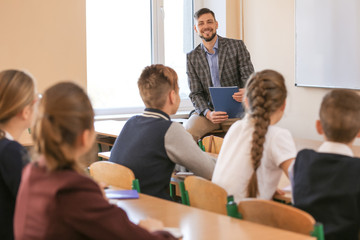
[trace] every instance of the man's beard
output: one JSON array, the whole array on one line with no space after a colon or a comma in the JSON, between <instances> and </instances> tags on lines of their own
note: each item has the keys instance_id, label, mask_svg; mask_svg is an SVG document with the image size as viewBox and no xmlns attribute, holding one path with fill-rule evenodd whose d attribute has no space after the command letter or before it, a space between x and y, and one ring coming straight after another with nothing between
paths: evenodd
<instances>
[{"instance_id":1,"label":"man's beard","mask_svg":"<svg viewBox=\"0 0 360 240\"><path fill-rule=\"evenodd\" d=\"M209 42L213 40L217 34L216 31L213 35L208 38L206 38L202 35L200 35L200 38L204 39L206 42Z\"/></svg>"}]
</instances>

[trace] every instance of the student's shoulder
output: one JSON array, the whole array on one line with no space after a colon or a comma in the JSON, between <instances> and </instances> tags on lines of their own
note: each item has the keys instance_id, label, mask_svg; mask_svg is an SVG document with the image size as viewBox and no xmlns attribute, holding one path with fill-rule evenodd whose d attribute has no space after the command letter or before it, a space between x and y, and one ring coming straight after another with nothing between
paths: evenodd
<instances>
[{"instance_id":1,"label":"student's shoulder","mask_svg":"<svg viewBox=\"0 0 360 240\"><path fill-rule=\"evenodd\" d=\"M181 133L179 134L187 133L187 132L182 124L178 122L174 122L172 121L171 120L170 125L168 129L168 132L172 132L170 133L175 134Z\"/></svg>"},{"instance_id":2,"label":"student's shoulder","mask_svg":"<svg viewBox=\"0 0 360 240\"><path fill-rule=\"evenodd\" d=\"M355 157L339 154L334 153L318 152L314 150L310 149L304 149L300 151L299 151L296 157L296 162L300 164L300 163L304 162L308 163L313 162L318 162L318 164L329 164L339 166L343 166L348 165L360 169L360 159L359 157Z\"/></svg>"},{"instance_id":3,"label":"student's shoulder","mask_svg":"<svg viewBox=\"0 0 360 240\"><path fill-rule=\"evenodd\" d=\"M311 149L303 149L301 150L297 153L296 160L308 159L313 158L318 154L315 150Z\"/></svg>"},{"instance_id":4,"label":"student's shoulder","mask_svg":"<svg viewBox=\"0 0 360 240\"><path fill-rule=\"evenodd\" d=\"M16 151L23 150L24 148L21 144L16 141L10 140L6 138L4 138L0 140L0 149L6 150L9 151Z\"/></svg>"},{"instance_id":5,"label":"student's shoulder","mask_svg":"<svg viewBox=\"0 0 360 240\"><path fill-rule=\"evenodd\" d=\"M280 127L275 125L272 125L268 127L267 137L272 137L277 138L281 137L290 138L293 140L291 132L288 129Z\"/></svg>"},{"instance_id":6,"label":"student's shoulder","mask_svg":"<svg viewBox=\"0 0 360 240\"><path fill-rule=\"evenodd\" d=\"M79 173L73 170L61 170L49 172L43 167L39 167L36 163L32 163L27 166L24 172L29 171L31 172L30 175L34 176L34 179L38 179L38 181L43 183L43 185L53 188L55 192L83 191L97 190L100 191L99 186L89 177L85 175Z\"/></svg>"},{"instance_id":7,"label":"student's shoulder","mask_svg":"<svg viewBox=\"0 0 360 240\"><path fill-rule=\"evenodd\" d=\"M7 139L1 139L0 142L0 154L4 160L8 158L17 159L22 159L22 158L26 153L26 149L20 144L16 141L11 140Z\"/></svg>"}]
</instances>

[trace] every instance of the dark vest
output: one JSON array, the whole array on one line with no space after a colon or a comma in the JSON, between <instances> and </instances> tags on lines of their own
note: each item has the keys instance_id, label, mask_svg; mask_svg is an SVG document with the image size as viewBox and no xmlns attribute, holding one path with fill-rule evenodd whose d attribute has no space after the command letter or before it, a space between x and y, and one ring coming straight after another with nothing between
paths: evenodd
<instances>
[{"instance_id":1,"label":"dark vest","mask_svg":"<svg viewBox=\"0 0 360 240\"><path fill-rule=\"evenodd\" d=\"M166 152L164 138L167 131L172 123L170 120L169 116L161 111L153 109L146 109L144 110L150 114L135 116L128 120L124 126L120 134L116 140L111 152L110 161L123 165L131 169L140 183L141 192L147 194L165 199L171 199L168 191L171 175L174 169L175 165L169 158ZM161 117L156 118L158 113L167 118L167 120Z\"/></svg>"},{"instance_id":2,"label":"dark vest","mask_svg":"<svg viewBox=\"0 0 360 240\"><path fill-rule=\"evenodd\" d=\"M325 237L326 240L339 239L345 240L349 239L358 239L359 228L360 224L360 158L356 158L337 154L319 153L312 150L302 150L297 155L294 168L293 197L295 207L297 207L311 214L316 220L324 225Z\"/></svg>"}]
</instances>

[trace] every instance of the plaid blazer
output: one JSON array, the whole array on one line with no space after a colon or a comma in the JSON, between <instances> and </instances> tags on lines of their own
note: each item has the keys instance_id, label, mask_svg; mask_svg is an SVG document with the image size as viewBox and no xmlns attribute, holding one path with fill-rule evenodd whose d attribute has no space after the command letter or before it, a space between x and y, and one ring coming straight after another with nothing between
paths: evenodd
<instances>
[{"instance_id":1,"label":"plaid blazer","mask_svg":"<svg viewBox=\"0 0 360 240\"><path fill-rule=\"evenodd\" d=\"M219 53L218 57L219 73L219 77L221 86L238 86L239 88L243 88L250 74L255 71L251 62L250 55L246 48L245 44L240 40L225 38L218 36L218 49ZM202 114L207 109L213 110L213 106L210 96L209 87L213 86L209 67L205 52L200 43L196 48L187 54L187 71L189 88L191 92L189 96L194 106L197 113Z\"/></svg>"}]
</instances>

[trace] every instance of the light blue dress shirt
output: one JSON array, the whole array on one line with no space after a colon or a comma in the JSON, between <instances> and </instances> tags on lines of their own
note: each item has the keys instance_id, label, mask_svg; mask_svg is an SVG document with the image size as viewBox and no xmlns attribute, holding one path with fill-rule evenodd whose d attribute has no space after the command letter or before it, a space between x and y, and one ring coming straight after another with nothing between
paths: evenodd
<instances>
[{"instance_id":1,"label":"light blue dress shirt","mask_svg":"<svg viewBox=\"0 0 360 240\"><path fill-rule=\"evenodd\" d=\"M214 52L212 55L209 51L208 53L208 51L204 45L202 45L203 49L205 50L208 63L210 68L211 78L212 82L214 87L221 87L220 83L219 74L218 54L218 37L213 48Z\"/></svg>"},{"instance_id":2,"label":"light blue dress shirt","mask_svg":"<svg viewBox=\"0 0 360 240\"><path fill-rule=\"evenodd\" d=\"M214 52L215 53L211 54L202 43L202 47L206 53L206 57L209 65L211 77L212 82L214 87L221 87L220 83L219 74L218 55L218 37L213 48ZM210 109L206 109L202 114L204 116L206 116L206 114L209 110Z\"/></svg>"}]
</instances>

